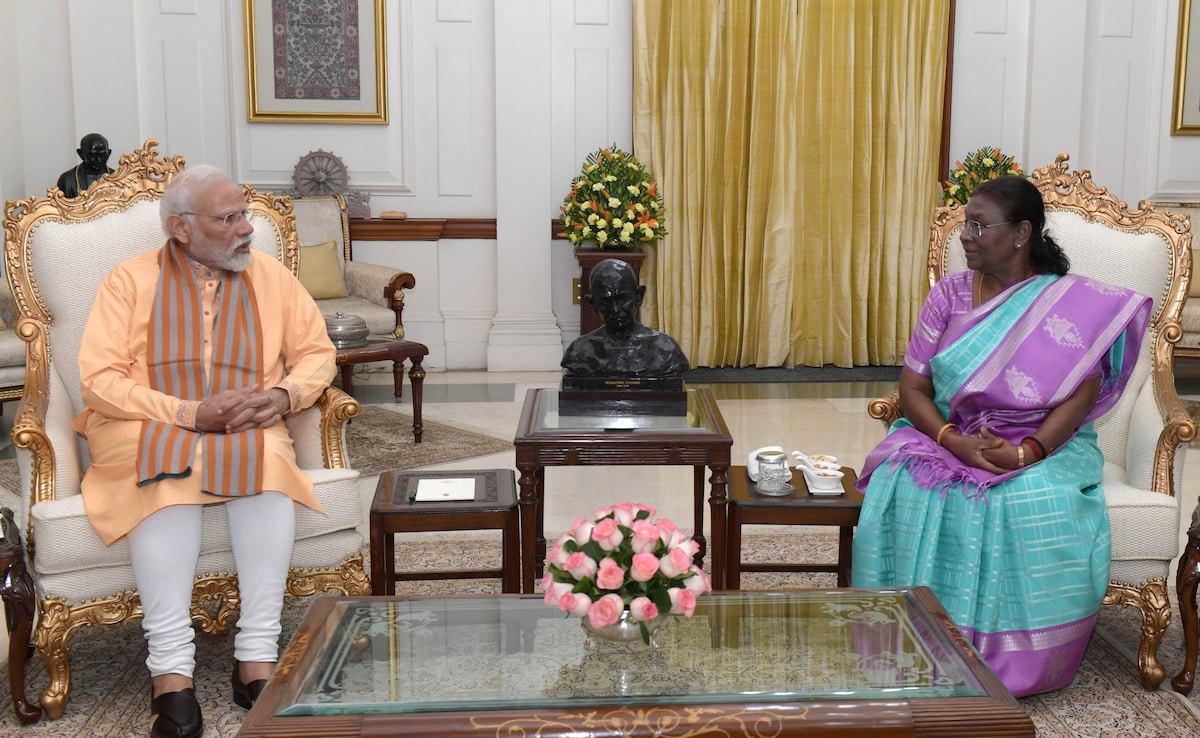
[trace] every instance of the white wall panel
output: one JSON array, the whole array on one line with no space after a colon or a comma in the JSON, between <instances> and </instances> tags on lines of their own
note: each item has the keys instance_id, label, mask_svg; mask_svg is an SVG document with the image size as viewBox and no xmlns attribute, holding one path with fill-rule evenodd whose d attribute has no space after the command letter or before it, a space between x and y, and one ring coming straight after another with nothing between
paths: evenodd
<instances>
[{"instance_id":1,"label":"white wall panel","mask_svg":"<svg viewBox=\"0 0 1200 738\"><path fill-rule=\"evenodd\" d=\"M1096 88L1098 92L1089 108L1094 125L1086 131L1080 156L1072 160L1073 167L1091 169L1095 181L1116 193L1132 191L1137 182L1126 182L1126 167L1135 164L1127 159L1130 153L1127 139L1131 126L1131 117L1140 114L1143 109L1140 105L1132 105L1140 95L1134 95L1131 63L1125 60L1107 59L1099 62Z\"/></svg>"},{"instance_id":2,"label":"white wall panel","mask_svg":"<svg viewBox=\"0 0 1200 738\"><path fill-rule=\"evenodd\" d=\"M437 50L436 78L437 82L436 108L437 112L437 175L436 192L440 197L458 197L472 195L476 183L473 173L475 157L473 148L474 108L470 92L473 88L473 52L469 45L440 45Z\"/></svg>"},{"instance_id":3,"label":"white wall panel","mask_svg":"<svg viewBox=\"0 0 1200 738\"><path fill-rule=\"evenodd\" d=\"M607 49L593 48L574 49L571 71L573 79L573 124L572 160L576 166L574 176L579 174L578 168L586 156L601 146L609 146L625 131L613 131L611 125L611 111L617 101L610 99L610 55ZM629 148L629 143L622 143L623 148Z\"/></svg>"},{"instance_id":4,"label":"white wall panel","mask_svg":"<svg viewBox=\"0 0 1200 738\"><path fill-rule=\"evenodd\" d=\"M469 22L471 19L471 4L466 0L437 0L436 15L437 22Z\"/></svg>"},{"instance_id":5,"label":"white wall panel","mask_svg":"<svg viewBox=\"0 0 1200 738\"><path fill-rule=\"evenodd\" d=\"M1059 153L1070 153L1072 164L1078 164L1084 154L1081 138L1084 127L1084 96L1091 62L1087 52L1095 46L1087 44L1086 0L1067 0L1053 3L1037 2L1033 7L1029 25L1027 91L1024 101L1028 119L1024 148L1017 153L1019 160L1028 171L1052 162ZM1094 115L1094 108L1088 107L1088 115Z\"/></svg>"},{"instance_id":6,"label":"white wall panel","mask_svg":"<svg viewBox=\"0 0 1200 738\"><path fill-rule=\"evenodd\" d=\"M9 141L18 142L25 138L21 119L22 107L18 74L20 67L17 36L18 25L15 4L0 2L0 100L6 101L0 107L0 136ZM24 199L28 194L24 186L24 162L23 147L18 145L0 146L0 202L10 199Z\"/></svg>"},{"instance_id":7,"label":"white wall panel","mask_svg":"<svg viewBox=\"0 0 1200 738\"><path fill-rule=\"evenodd\" d=\"M113 0L104 4L85 0L69 0L68 7L70 22L70 53L72 61L72 90L74 101L76 139L89 132L99 132L105 135L115 152L125 150L128 143L140 146L138 117L139 101L136 82L139 72L136 56L137 41L135 15L131 0Z\"/></svg>"},{"instance_id":8,"label":"white wall panel","mask_svg":"<svg viewBox=\"0 0 1200 738\"><path fill-rule=\"evenodd\" d=\"M999 147L1025 164L1027 96L1026 79L1028 60L1028 1L998 2L991 0L960 0L957 6L952 94L950 157L952 162L983 146Z\"/></svg>"},{"instance_id":9,"label":"white wall panel","mask_svg":"<svg viewBox=\"0 0 1200 738\"><path fill-rule=\"evenodd\" d=\"M1158 103L1150 108L1151 114L1148 118L1149 130L1156 132L1150 138L1153 147L1146 159L1148 170L1146 174L1146 198L1173 201L1200 201L1200 136L1188 135L1168 136L1173 120L1173 101L1179 9L1179 0L1163 0L1155 4L1151 19L1154 27L1162 30L1153 36L1153 52L1150 57L1159 61L1153 68L1150 88L1158 93Z\"/></svg>"},{"instance_id":10,"label":"white wall panel","mask_svg":"<svg viewBox=\"0 0 1200 738\"><path fill-rule=\"evenodd\" d=\"M293 172L300 158L311 151L322 150L335 154L344 162L350 175L350 188L371 191L385 196L410 194L412 190L413 168L409 154L416 145L410 139L412 107L410 55L404 45L411 41L412 24L408 19L412 2L385 2L387 73L389 121L385 124L248 123L247 116L244 34L240 0L225 0L237 11L229 21L230 32L226 48L232 67L241 73L232 75L232 108L229 123L237 133L237 157L240 180L267 189L291 189ZM373 212L390 207L380 208L372 196Z\"/></svg>"}]
</instances>

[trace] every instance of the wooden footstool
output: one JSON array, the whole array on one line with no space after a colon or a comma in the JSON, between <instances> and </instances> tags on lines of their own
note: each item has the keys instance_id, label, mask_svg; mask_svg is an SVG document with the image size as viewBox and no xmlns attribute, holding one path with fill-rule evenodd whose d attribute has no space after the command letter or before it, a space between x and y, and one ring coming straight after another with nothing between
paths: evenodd
<instances>
[{"instance_id":1,"label":"wooden footstool","mask_svg":"<svg viewBox=\"0 0 1200 738\"><path fill-rule=\"evenodd\" d=\"M519 513L516 500L514 471L507 469L452 471L391 471L381 474L369 514L371 586L373 595L395 595L395 581L480 578L501 578L503 593L519 593L520 572ZM395 533L462 530L502 530L502 564L500 569L420 571L394 571ZM422 502L413 499L418 482L423 479L474 479L475 500Z\"/></svg>"},{"instance_id":2,"label":"wooden footstool","mask_svg":"<svg viewBox=\"0 0 1200 738\"><path fill-rule=\"evenodd\" d=\"M864 496L853 488L857 478L853 469L842 467L844 476L842 480L844 495L813 495L809 492L803 473L796 469L790 482L797 490L789 496L767 496L756 492L745 466L731 466L729 472L729 494L725 559L727 590L740 589L740 572L836 572L838 587L848 587L850 583L852 541L854 528L857 524ZM741 527L746 524L794 525L830 525L839 527L838 562L834 563L742 563L741 558Z\"/></svg>"}]
</instances>

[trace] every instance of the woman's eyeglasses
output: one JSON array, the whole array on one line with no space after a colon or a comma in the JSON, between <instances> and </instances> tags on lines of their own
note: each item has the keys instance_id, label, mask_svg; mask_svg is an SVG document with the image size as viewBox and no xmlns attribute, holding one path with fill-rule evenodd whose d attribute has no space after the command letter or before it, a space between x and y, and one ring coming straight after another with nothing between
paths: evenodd
<instances>
[{"instance_id":1,"label":"woman's eyeglasses","mask_svg":"<svg viewBox=\"0 0 1200 738\"><path fill-rule=\"evenodd\" d=\"M982 224L978 221L973 220L965 221L964 230L977 238L982 236L984 229L1013 223L1013 221L1007 221L986 225Z\"/></svg>"}]
</instances>

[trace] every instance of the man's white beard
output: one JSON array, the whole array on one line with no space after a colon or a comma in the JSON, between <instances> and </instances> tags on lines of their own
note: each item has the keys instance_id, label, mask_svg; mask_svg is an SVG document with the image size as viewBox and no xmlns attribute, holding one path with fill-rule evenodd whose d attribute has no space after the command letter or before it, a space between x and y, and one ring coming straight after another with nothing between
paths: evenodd
<instances>
[{"instance_id":1,"label":"man's white beard","mask_svg":"<svg viewBox=\"0 0 1200 738\"><path fill-rule=\"evenodd\" d=\"M222 266L229 271L238 272L244 271L250 266L252 254L248 253L243 254L239 253L234 253L230 255L227 263Z\"/></svg>"}]
</instances>

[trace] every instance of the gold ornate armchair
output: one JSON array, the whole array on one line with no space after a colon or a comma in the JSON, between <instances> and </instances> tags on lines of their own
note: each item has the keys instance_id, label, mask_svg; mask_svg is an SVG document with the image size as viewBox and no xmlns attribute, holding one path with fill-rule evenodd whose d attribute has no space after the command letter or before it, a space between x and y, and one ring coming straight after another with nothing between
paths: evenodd
<instances>
[{"instance_id":1,"label":"gold ornate armchair","mask_svg":"<svg viewBox=\"0 0 1200 738\"><path fill-rule=\"evenodd\" d=\"M1118 404L1095 424L1105 460L1103 482L1112 533L1111 576L1104 604L1134 606L1140 610L1143 624L1138 654L1141 683L1148 689L1156 689L1166 674L1157 657L1157 647L1172 615L1165 585L1171 562L1179 553L1180 491L1185 449L1197 431L1176 393L1172 365L1174 346L1181 336L1180 315L1191 277L1190 226L1187 219L1151 209L1130 210L1126 204L1092 181L1090 171L1068 171L1067 154L1059 154L1054 164L1035 170L1030 177L1040 190L1047 208L1047 229L1070 258L1071 271L1130 288L1154 299L1154 309L1147 336L1130 382ZM967 268L959 240L965 215L961 206L942 207L934 212L928 258L930 285L946 274ZM870 402L867 412L889 425L902 415L897 393Z\"/></svg>"},{"instance_id":2,"label":"gold ornate armchair","mask_svg":"<svg viewBox=\"0 0 1200 738\"><path fill-rule=\"evenodd\" d=\"M86 443L72 431L72 419L82 408L77 357L82 333L99 282L115 264L164 243L157 203L168 180L185 166L182 157L158 158L153 139L141 149L121 157L119 168L89 189L84 197L68 200L55 191L44 197L5 203L5 271L20 314L16 332L26 343L27 378L12 434L17 453L22 488L8 497L26 534L30 570L34 577L38 615L33 638L50 677L41 697L41 707L52 718L62 715L71 685L67 638L78 627L127 623L142 617L125 540L106 548L88 524L80 494L80 479L89 462ZM361 555L359 473L349 468L344 447L344 423L360 411L357 401L331 387L314 407L287 419L300 465L313 477L317 496L327 514L297 506L297 534L287 592L293 597L328 591L360 596L370 591ZM205 509L203 540L193 597L193 618L206 633L227 629L239 605L235 570L224 512L215 505ZM296 270L296 233L289 199L257 193L246 187L254 228L253 247L277 255Z\"/></svg>"}]
</instances>

